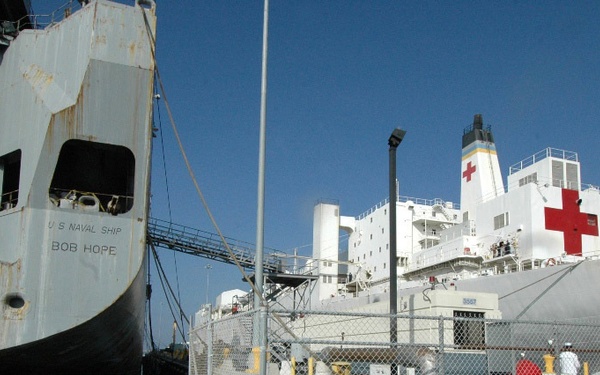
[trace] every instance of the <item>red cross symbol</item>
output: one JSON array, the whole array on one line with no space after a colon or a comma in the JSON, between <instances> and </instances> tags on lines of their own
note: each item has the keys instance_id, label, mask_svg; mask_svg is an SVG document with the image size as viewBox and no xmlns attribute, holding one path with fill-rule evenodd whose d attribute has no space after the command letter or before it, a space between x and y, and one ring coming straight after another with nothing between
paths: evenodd
<instances>
[{"instance_id":1,"label":"red cross symbol","mask_svg":"<svg viewBox=\"0 0 600 375\"><path fill-rule=\"evenodd\" d=\"M466 181L469 182L471 181L471 177L472 175L476 170L476 166L472 165L473 164L469 161L467 165L467 167L465 171L463 171L462 176L464 178L466 178Z\"/></svg>"},{"instance_id":2,"label":"red cross symbol","mask_svg":"<svg viewBox=\"0 0 600 375\"><path fill-rule=\"evenodd\" d=\"M562 231L564 240L564 249L567 254L578 255L582 255L582 235L589 235L598 236L598 226L597 215L589 214L580 212L580 208L578 203L579 197L578 191L574 190L562 189L562 196L563 210L559 209L544 207L545 219L545 225L548 230Z\"/></svg>"}]
</instances>

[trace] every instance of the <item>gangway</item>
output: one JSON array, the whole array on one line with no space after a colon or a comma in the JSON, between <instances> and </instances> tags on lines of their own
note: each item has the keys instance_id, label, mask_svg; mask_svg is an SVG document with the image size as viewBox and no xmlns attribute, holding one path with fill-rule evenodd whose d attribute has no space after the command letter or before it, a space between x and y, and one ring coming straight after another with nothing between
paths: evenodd
<instances>
[{"instance_id":1,"label":"gangway","mask_svg":"<svg viewBox=\"0 0 600 375\"><path fill-rule=\"evenodd\" d=\"M234 260L226 248L220 237L216 234L158 219L150 217L148 225L147 241L155 246L166 248L188 254L198 256L225 263L231 264L235 264ZM255 269L255 249L252 244L237 240L225 237L226 241L240 265L247 270L251 270ZM264 270L267 272L280 272L283 266L281 258L282 253L275 250L264 248Z\"/></svg>"}]
</instances>

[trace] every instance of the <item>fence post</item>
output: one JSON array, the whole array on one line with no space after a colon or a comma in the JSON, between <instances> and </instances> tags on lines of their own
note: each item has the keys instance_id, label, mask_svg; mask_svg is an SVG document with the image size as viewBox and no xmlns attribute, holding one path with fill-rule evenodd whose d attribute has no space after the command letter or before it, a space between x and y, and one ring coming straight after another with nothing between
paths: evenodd
<instances>
[{"instance_id":1,"label":"fence post","mask_svg":"<svg viewBox=\"0 0 600 375\"><path fill-rule=\"evenodd\" d=\"M439 343L439 352L437 356L437 374L444 375L445 371L444 354L444 318L441 314L439 317L438 329Z\"/></svg>"},{"instance_id":2,"label":"fence post","mask_svg":"<svg viewBox=\"0 0 600 375\"><path fill-rule=\"evenodd\" d=\"M194 316L190 315L189 321L188 336L188 369L192 369L188 371L189 374L193 373L190 371L195 371L195 365L196 367L194 354L195 352L195 346L193 338L194 331L195 333L194 327L196 324L194 321Z\"/></svg>"},{"instance_id":3,"label":"fence post","mask_svg":"<svg viewBox=\"0 0 600 375\"><path fill-rule=\"evenodd\" d=\"M267 371L267 359L268 339L267 335L268 329L267 327L268 323L268 316L267 305L264 303L262 303L259 310L260 316L260 342L260 375L266 375Z\"/></svg>"},{"instance_id":4,"label":"fence post","mask_svg":"<svg viewBox=\"0 0 600 375\"><path fill-rule=\"evenodd\" d=\"M207 327L207 364L206 375L210 375L214 372L212 370L213 360L213 337L214 323L212 320L212 315L209 307L209 317Z\"/></svg>"}]
</instances>

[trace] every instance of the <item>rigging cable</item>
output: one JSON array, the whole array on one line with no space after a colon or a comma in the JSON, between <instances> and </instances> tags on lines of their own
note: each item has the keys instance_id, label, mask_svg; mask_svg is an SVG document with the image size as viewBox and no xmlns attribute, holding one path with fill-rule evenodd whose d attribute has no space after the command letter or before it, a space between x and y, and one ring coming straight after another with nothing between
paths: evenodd
<instances>
[{"instance_id":1,"label":"rigging cable","mask_svg":"<svg viewBox=\"0 0 600 375\"><path fill-rule=\"evenodd\" d=\"M153 334L152 314L151 295L151 268L148 264L147 269L146 292L146 298L148 309L147 315L148 317L148 325L145 324L145 329L150 332L146 332L146 337L149 337L152 351L156 350ZM154 97L156 101L156 107L158 112L159 122L160 124L160 110L158 105L158 101L160 97L157 93L156 87L154 87ZM168 183L167 185L167 199L169 210L169 216L170 214L170 204L168 190ZM146 259L150 259L150 249L151 248L147 247L147 252ZM161 145L165 143L162 140L162 127L158 129L161 131ZM154 117L152 117L153 129L155 129ZM164 145L162 149L163 157L163 166L164 164ZM166 171L165 174L166 177Z\"/></svg>"},{"instance_id":2,"label":"rigging cable","mask_svg":"<svg viewBox=\"0 0 600 375\"><path fill-rule=\"evenodd\" d=\"M156 100L156 105L158 120L158 127L160 135L160 139L163 169L167 199L168 214L169 218L169 223L172 223L172 212L168 179L164 141L162 121L159 102L160 98L156 85L154 85L154 97ZM173 252L173 258L175 270L175 274L177 291L177 299L181 302L180 286L178 272L177 256L176 252ZM180 319L182 322L182 317L184 314L182 310L180 310ZM155 78L157 74L155 71ZM183 338L185 341L185 336Z\"/></svg>"},{"instance_id":3,"label":"rigging cable","mask_svg":"<svg viewBox=\"0 0 600 375\"><path fill-rule=\"evenodd\" d=\"M156 101L156 109L158 120L158 128L160 135L160 139L162 158L163 170L164 172L165 186L167 198L167 206L168 210L169 222L172 222L172 213L170 195L168 179L166 163L166 156L165 151L163 131L161 115L159 102L160 98L156 85L154 85L154 97ZM156 78L156 71L155 73L155 80Z\"/></svg>"},{"instance_id":4,"label":"rigging cable","mask_svg":"<svg viewBox=\"0 0 600 375\"><path fill-rule=\"evenodd\" d=\"M165 283L168 288L175 303L180 312L183 311L182 307L180 303L177 299L173 290L167 278L159 258L153 243L150 241L150 245L154 259L158 269L159 273L158 273L162 288L166 292ZM182 323L177 326L179 332L185 340L185 335L182 329L183 325L183 319L189 324L189 319L185 315L181 314L179 315L184 318L179 321ZM171 303L170 297L166 294L165 295L167 298L167 304L174 320L177 321L177 317Z\"/></svg>"},{"instance_id":5,"label":"rigging cable","mask_svg":"<svg viewBox=\"0 0 600 375\"><path fill-rule=\"evenodd\" d=\"M149 331L149 335L152 351L155 351L155 343L153 335L152 318L151 300L150 296L151 292L151 284L150 280L151 278L151 273L149 265L147 268L146 298L148 307L148 327L146 327ZM146 258L148 259L150 255L150 249L151 248L147 247L147 251L148 253Z\"/></svg>"}]
</instances>

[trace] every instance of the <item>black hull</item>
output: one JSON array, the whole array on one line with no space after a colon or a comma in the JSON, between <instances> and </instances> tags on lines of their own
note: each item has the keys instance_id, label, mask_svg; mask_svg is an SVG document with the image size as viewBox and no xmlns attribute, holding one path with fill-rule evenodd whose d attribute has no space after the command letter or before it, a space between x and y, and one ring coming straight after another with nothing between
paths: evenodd
<instances>
[{"instance_id":1,"label":"black hull","mask_svg":"<svg viewBox=\"0 0 600 375\"><path fill-rule=\"evenodd\" d=\"M143 331L145 304L145 277L144 267L142 267L126 292L116 302L94 318L72 329L32 343L0 351L0 374L32 374L59 375L84 374L88 375L103 374L140 374L143 345Z\"/></svg>"}]
</instances>

